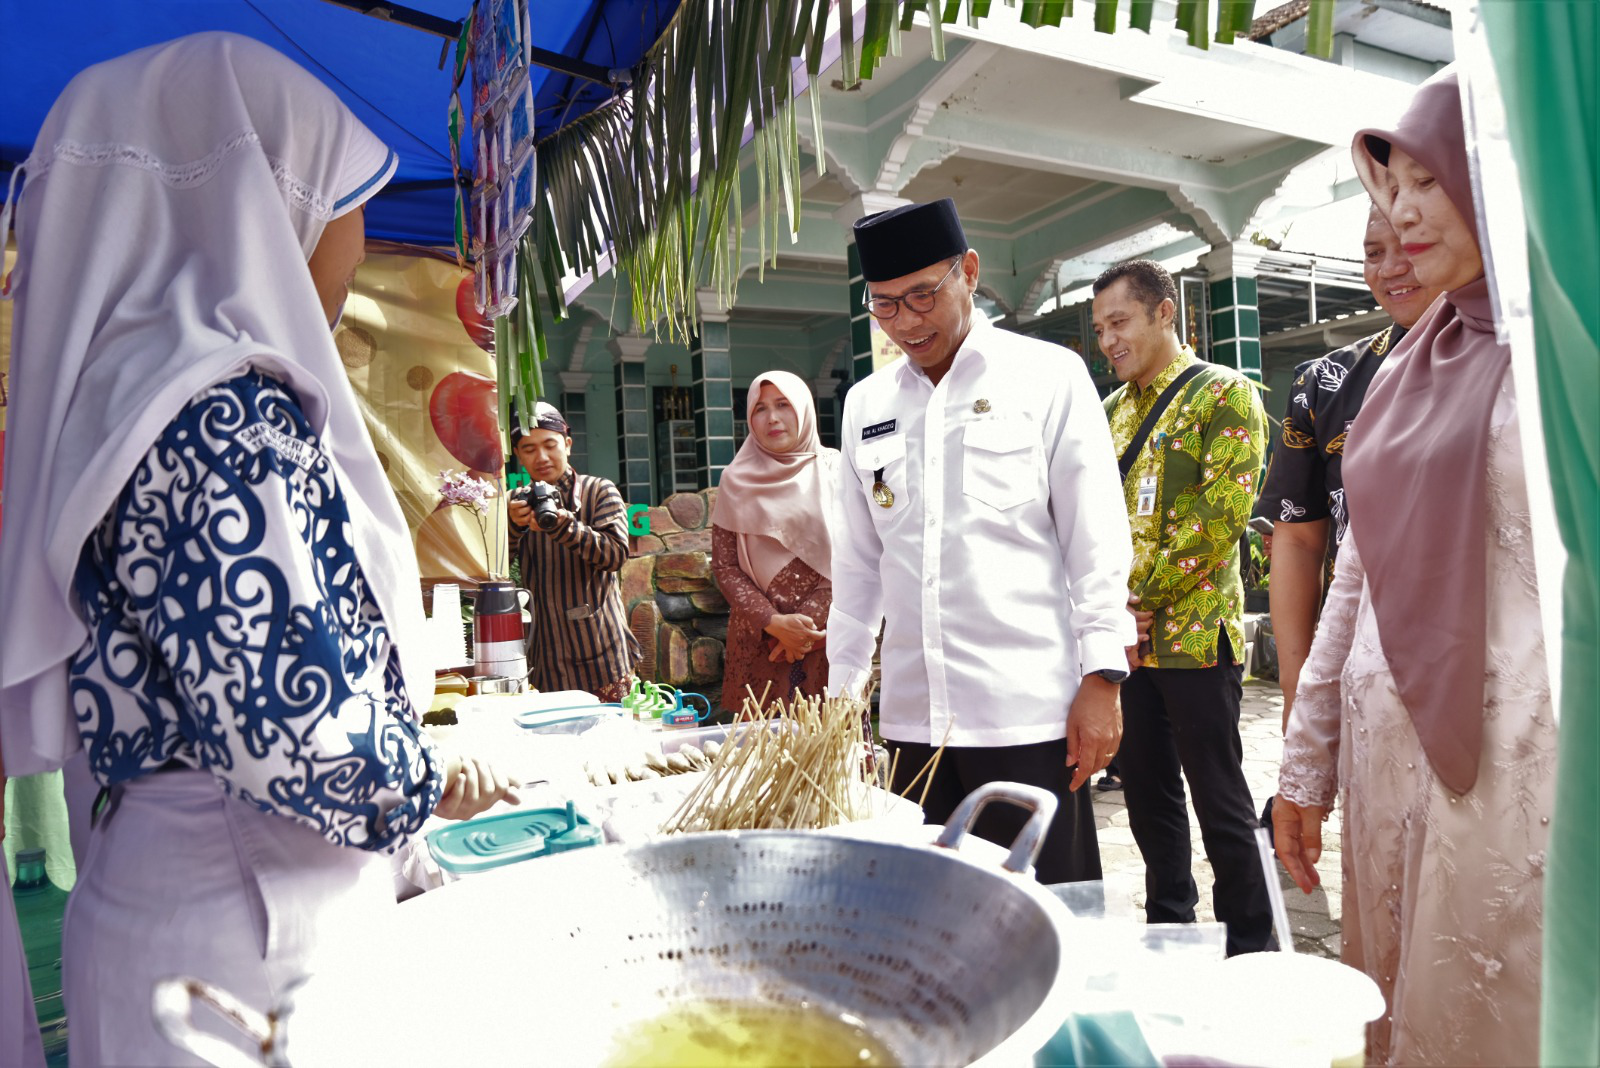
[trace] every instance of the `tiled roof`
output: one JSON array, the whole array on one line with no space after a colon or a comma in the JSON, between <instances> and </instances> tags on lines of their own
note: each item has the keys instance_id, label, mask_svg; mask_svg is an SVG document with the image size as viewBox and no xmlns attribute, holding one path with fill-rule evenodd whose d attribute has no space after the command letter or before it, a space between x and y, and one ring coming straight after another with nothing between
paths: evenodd
<instances>
[{"instance_id":1,"label":"tiled roof","mask_svg":"<svg viewBox=\"0 0 1600 1068\"><path fill-rule=\"evenodd\" d=\"M1309 0L1289 0L1291 1L1273 9L1253 21L1248 36L1250 40L1261 40L1295 21L1305 17L1309 8Z\"/></svg>"},{"instance_id":2,"label":"tiled roof","mask_svg":"<svg viewBox=\"0 0 1600 1068\"><path fill-rule=\"evenodd\" d=\"M1252 40L1261 40L1307 15L1310 0L1292 0L1272 9L1253 21L1247 37ZM1436 0L1407 0L1411 7L1448 14L1449 6Z\"/></svg>"}]
</instances>

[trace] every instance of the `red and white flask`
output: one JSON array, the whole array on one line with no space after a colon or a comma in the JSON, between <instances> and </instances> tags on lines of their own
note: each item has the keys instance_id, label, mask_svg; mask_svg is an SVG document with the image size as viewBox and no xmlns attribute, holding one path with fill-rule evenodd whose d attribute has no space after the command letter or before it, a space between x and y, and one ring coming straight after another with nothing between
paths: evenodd
<instances>
[{"instance_id":1,"label":"red and white flask","mask_svg":"<svg viewBox=\"0 0 1600 1068\"><path fill-rule=\"evenodd\" d=\"M489 581L480 584L475 597L474 630L474 671L477 676L502 676L526 681L528 670L519 591L512 583L504 581Z\"/></svg>"}]
</instances>

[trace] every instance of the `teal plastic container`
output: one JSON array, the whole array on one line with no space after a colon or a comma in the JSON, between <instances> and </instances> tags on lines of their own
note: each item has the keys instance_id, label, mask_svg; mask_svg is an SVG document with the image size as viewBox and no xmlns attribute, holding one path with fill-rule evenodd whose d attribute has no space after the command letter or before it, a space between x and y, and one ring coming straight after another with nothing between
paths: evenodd
<instances>
[{"instance_id":1,"label":"teal plastic container","mask_svg":"<svg viewBox=\"0 0 1600 1068\"><path fill-rule=\"evenodd\" d=\"M29 970L29 978L47 1063L52 1068L66 1068L68 1031L62 993L62 920L69 893L52 884L46 873L46 850L28 849L16 853L17 878L12 891Z\"/></svg>"},{"instance_id":2,"label":"teal plastic container","mask_svg":"<svg viewBox=\"0 0 1600 1068\"><path fill-rule=\"evenodd\" d=\"M606 720L621 718L624 714L623 706L616 703L603 703L545 709L517 714L515 718L519 726L538 734L550 734L573 735L580 734Z\"/></svg>"},{"instance_id":3,"label":"teal plastic container","mask_svg":"<svg viewBox=\"0 0 1600 1068\"><path fill-rule=\"evenodd\" d=\"M602 831L577 813L571 801L565 809L549 808L518 810L461 822L429 832L426 836L430 854L443 870L458 876L475 874L546 855L600 844L603 839Z\"/></svg>"}]
</instances>

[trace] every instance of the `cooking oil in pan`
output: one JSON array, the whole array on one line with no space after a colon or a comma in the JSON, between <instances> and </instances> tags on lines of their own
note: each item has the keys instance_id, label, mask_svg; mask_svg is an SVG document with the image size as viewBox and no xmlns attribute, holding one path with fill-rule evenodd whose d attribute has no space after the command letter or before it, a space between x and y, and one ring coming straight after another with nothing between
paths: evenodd
<instances>
[{"instance_id":1,"label":"cooking oil in pan","mask_svg":"<svg viewBox=\"0 0 1600 1068\"><path fill-rule=\"evenodd\" d=\"M808 1004L778 1005L720 1001L680 1003L660 1014L634 1024L617 1035L604 1068L831 1068L848 1065L857 1068L897 1068L887 1049L854 1016L829 1013Z\"/></svg>"}]
</instances>

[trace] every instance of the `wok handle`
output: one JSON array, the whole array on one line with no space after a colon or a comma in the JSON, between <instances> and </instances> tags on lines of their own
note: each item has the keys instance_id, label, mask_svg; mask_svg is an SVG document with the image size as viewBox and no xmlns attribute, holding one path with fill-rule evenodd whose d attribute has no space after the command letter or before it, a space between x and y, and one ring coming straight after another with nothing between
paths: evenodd
<instances>
[{"instance_id":1,"label":"wok handle","mask_svg":"<svg viewBox=\"0 0 1600 1068\"><path fill-rule=\"evenodd\" d=\"M957 806L935 844L940 847L955 849L970 830L983 808L992 801L1002 800L1030 810L1032 814L1013 842L1010 853L1002 866L1005 870L1019 874L1027 871L1041 850L1045 836L1058 805L1057 798L1050 792L1038 787L1012 782L992 782L976 788Z\"/></svg>"},{"instance_id":2,"label":"wok handle","mask_svg":"<svg viewBox=\"0 0 1600 1068\"><path fill-rule=\"evenodd\" d=\"M244 1004L228 991L204 981L188 977L177 977L158 980L152 991L152 1012L159 1032L175 1046L219 1068L257 1068L275 1063L271 1052L275 1037L275 1028L272 1019ZM261 1057L254 1057L222 1038L196 1028L193 1021L195 1004L206 1005L251 1039L261 1051Z\"/></svg>"}]
</instances>

